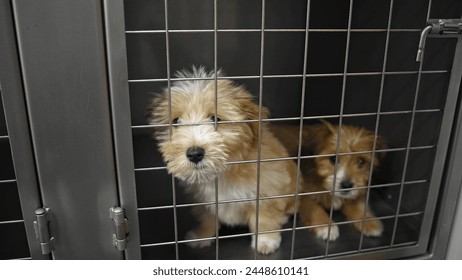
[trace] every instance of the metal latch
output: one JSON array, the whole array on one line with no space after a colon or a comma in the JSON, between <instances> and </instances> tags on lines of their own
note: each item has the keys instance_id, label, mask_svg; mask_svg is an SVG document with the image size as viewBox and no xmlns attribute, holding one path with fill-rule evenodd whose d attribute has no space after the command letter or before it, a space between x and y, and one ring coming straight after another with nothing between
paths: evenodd
<instances>
[{"instance_id":1,"label":"metal latch","mask_svg":"<svg viewBox=\"0 0 462 280\"><path fill-rule=\"evenodd\" d=\"M442 36L447 35L462 35L462 19L431 19L427 21L428 26L423 29L421 33L416 60L416 61L421 62L423 55L425 44L426 38L428 34L438 34Z\"/></svg>"},{"instance_id":2,"label":"metal latch","mask_svg":"<svg viewBox=\"0 0 462 280\"><path fill-rule=\"evenodd\" d=\"M129 227L128 220L125 216L124 209L121 207L111 207L110 210L110 218L113 220L114 224L113 245L120 251L124 251L127 247L127 242L126 238L128 235L129 231Z\"/></svg>"},{"instance_id":3,"label":"metal latch","mask_svg":"<svg viewBox=\"0 0 462 280\"><path fill-rule=\"evenodd\" d=\"M36 237L40 243L42 254L50 254L53 249L53 244L54 238L50 236L49 226L49 222L47 216L49 209L39 208L35 210L36 219L33 223Z\"/></svg>"}]
</instances>

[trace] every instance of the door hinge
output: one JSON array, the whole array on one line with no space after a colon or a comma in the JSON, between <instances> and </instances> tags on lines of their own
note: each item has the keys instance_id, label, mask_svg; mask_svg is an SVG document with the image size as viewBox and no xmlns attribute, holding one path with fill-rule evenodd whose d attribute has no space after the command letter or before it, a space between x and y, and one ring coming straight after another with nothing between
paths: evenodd
<instances>
[{"instance_id":1,"label":"door hinge","mask_svg":"<svg viewBox=\"0 0 462 280\"><path fill-rule=\"evenodd\" d=\"M427 21L427 25L421 32L416 61L420 62L422 60L425 44L426 39L428 34L438 34L442 36L455 35L462 35L462 19L431 19Z\"/></svg>"},{"instance_id":2,"label":"door hinge","mask_svg":"<svg viewBox=\"0 0 462 280\"><path fill-rule=\"evenodd\" d=\"M125 216L124 208L120 207L110 207L110 217L114 224L114 233L112 239L113 245L120 251L124 251L127 247L127 241L126 237L128 236L129 232L129 225L128 220Z\"/></svg>"},{"instance_id":3,"label":"door hinge","mask_svg":"<svg viewBox=\"0 0 462 280\"><path fill-rule=\"evenodd\" d=\"M54 238L51 236L49 228L49 221L47 215L50 209L39 208L35 210L36 221L33 222L36 237L40 244L42 254L50 254L53 249L53 244Z\"/></svg>"}]
</instances>

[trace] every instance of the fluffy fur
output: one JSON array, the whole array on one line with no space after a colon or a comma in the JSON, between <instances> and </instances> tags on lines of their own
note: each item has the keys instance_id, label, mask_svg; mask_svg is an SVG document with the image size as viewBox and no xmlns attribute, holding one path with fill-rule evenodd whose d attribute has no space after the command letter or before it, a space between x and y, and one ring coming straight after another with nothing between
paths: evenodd
<instances>
[{"instance_id":1,"label":"fluffy fur","mask_svg":"<svg viewBox=\"0 0 462 280\"><path fill-rule=\"evenodd\" d=\"M319 157L302 160L300 168L304 179L303 192L324 192L324 193L301 196L299 215L305 226L325 225L333 222L329 220L329 213L331 206L335 210L341 210L348 220L358 220L375 218L373 212L367 207L365 199L366 191L370 174L374 133L366 129L349 125L341 125L338 153L363 152L349 155L340 155L337 160L337 168L335 168L336 156ZM339 127L326 122L303 128L302 155L336 155ZM286 147L292 156L296 156L298 151L299 126L273 126L272 130ZM383 226L380 220L369 220L362 222L355 222L354 227L366 236L380 236L383 231ZM337 225L331 225L330 230L328 226L312 227L318 238L336 240L340 234ZM385 143L382 137L377 136L375 149L379 150L385 148ZM377 168L379 164L381 153L375 153L373 164L373 169Z\"/></svg>"},{"instance_id":2,"label":"fluffy fur","mask_svg":"<svg viewBox=\"0 0 462 280\"><path fill-rule=\"evenodd\" d=\"M177 81L172 84L170 98L168 88L154 97L150 103L149 120L151 124L174 124L156 130L155 137L169 173L187 183L187 189L197 202L215 202L216 178L218 182L218 219L220 223L232 226L237 225L247 225L253 233L257 232L256 217L258 213L258 232L279 230L296 208L296 197L275 198L259 200L259 214L256 209L257 189L257 163L226 163L258 159L258 151L259 127L258 122L237 122L249 120L259 120L259 107L254 101L250 93L242 86L235 85L231 80L218 79L217 84L217 124L215 128L215 80L209 80L214 76L214 72L208 72L203 68L193 68L191 72L187 71L178 72L176 77L183 78L209 79L202 80ZM259 197L294 194L295 190L296 166L292 160L263 162L260 165ZM199 222L199 226L187 234L188 239L213 237L216 233L215 220L216 211L215 204L197 207L193 211ZM287 157L288 153L281 143L274 137L265 123L261 123L261 159ZM258 234L257 251L262 254L272 253L279 248L281 240L280 232ZM204 247L212 244L211 239L188 243L195 247ZM261 110L261 118L267 118L268 110L264 106ZM190 155L191 148L200 150L199 155ZM251 245L255 246L254 237ZM236 201L223 203L221 201ZM223 75L218 71L217 76Z\"/></svg>"}]
</instances>

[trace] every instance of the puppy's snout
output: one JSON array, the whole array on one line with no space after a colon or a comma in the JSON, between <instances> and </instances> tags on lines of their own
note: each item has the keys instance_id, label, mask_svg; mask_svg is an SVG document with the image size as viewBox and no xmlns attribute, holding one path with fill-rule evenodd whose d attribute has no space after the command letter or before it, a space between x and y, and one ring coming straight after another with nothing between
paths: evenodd
<instances>
[{"instance_id":1,"label":"puppy's snout","mask_svg":"<svg viewBox=\"0 0 462 280\"><path fill-rule=\"evenodd\" d=\"M354 184L349 180L345 180L341 181L340 185L341 189L347 190L353 188Z\"/></svg>"},{"instance_id":2,"label":"puppy's snout","mask_svg":"<svg viewBox=\"0 0 462 280\"><path fill-rule=\"evenodd\" d=\"M203 148L199 147L191 147L193 148L189 148L186 152L186 155L190 162L197 163L199 162L203 159L205 154L205 150Z\"/></svg>"}]
</instances>

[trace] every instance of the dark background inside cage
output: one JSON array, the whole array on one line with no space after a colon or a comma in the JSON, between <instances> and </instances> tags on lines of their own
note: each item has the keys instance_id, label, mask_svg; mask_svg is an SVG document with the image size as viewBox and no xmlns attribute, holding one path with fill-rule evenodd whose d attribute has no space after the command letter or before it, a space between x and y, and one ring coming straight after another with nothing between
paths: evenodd
<instances>
[{"instance_id":1,"label":"dark background inside cage","mask_svg":"<svg viewBox=\"0 0 462 280\"><path fill-rule=\"evenodd\" d=\"M373 175L370 205L386 227L382 238L361 238L350 224L340 224L340 239L326 246L326 242L317 239L306 229L284 231L282 246L278 253L258 258L289 259L294 242L294 258L324 257L326 252L331 256L398 246L414 245L418 242L433 166L456 42L455 38L446 39L434 38L428 40L421 74L415 58L420 31L425 26L429 5L429 1L393 1L388 46L385 59L390 0L355 0L352 8L350 42L348 47L349 1L337 0L311 0L306 66L303 70L307 0L283 1L265 0L265 21L263 73L260 72L262 1L227 0L217 2L217 65L230 77L250 90L258 101L261 73L263 77L263 105L270 109L271 117L281 123L299 124L299 120L285 119L301 117L301 101L304 93L304 124L317 123L321 117L337 124L342 113L342 124L360 125L374 131L378 116L378 133L386 139L389 149L379 171ZM168 0L169 57L166 56L165 10L164 1L125 1L126 34L136 178L143 258L150 259L251 259L256 256L250 248L250 237L246 235L247 229L221 229L220 236L244 233L244 237L220 238L217 257L215 246L205 249L192 249L181 243L176 257L174 216L177 215L178 239L183 240L185 232L193 226L194 222L190 215L190 207L173 207L172 179L167 173L149 129L144 128L146 105L151 95L167 86L166 79L178 70L195 65L203 65L210 69L214 69L214 0ZM462 2L455 0L431 2L429 18L459 18L462 13ZM183 193L184 186L176 182L176 204L190 203ZM307 75L306 88L302 93L304 69ZM335 213L334 222L343 222L342 215ZM412 137L405 166L408 137ZM167 59L171 71L167 75ZM400 192L403 196L398 206Z\"/></svg>"},{"instance_id":2,"label":"dark background inside cage","mask_svg":"<svg viewBox=\"0 0 462 280\"><path fill-rule=\"evenodd\" d=\"M0 240L8 240L8 246L4 246L0 252L0 259L25 258L30 257L29 249L23 219L19 195L16 180L14 167L11 153L2 100L0 90L0 194Z\"/></svg>"}]
</instances>

